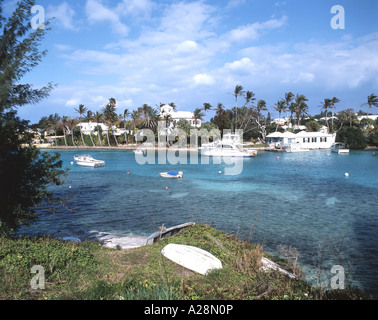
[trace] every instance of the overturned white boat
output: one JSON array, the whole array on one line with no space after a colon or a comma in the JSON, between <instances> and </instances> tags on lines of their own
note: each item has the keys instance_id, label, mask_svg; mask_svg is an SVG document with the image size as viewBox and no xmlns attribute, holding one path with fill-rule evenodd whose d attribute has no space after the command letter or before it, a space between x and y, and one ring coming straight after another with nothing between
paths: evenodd
<instances>
[{"instance_id":1,"label":"overturned white boat","mask_svg":"<svg viewBox=\"0 0 378 320\"><path fill-rule=\"evenodd\" d=\"M87 155L83 155L77 156L78 155L74 156L74 160L75 160L77 165L91 167L100 167L105 165L105 161L101 160L97 160L92 157L93 156Z\"/></svg>"},{"instance_id":2,"label":"overturned white boat","mask_svg":"<svg viewBox=\"0 0 378 320\"><path fill-rule=\"evenodd\" d=\"M221 269L222 265L221 261L209 252L204 250L197 247L187 245L177 244L170 243L164 247L161 251L162 255L168 259L188 269L196 272L200 274L205 275L210 271L216 269Z\"/></svg>"},{"instance_id":3,"label":"overturned white boat","mask_svg":"<svg viewBox=\"0 0 378 320\"><path fill-rule=\"evenodd\" d=\"M182 178L183 176L183 172L181 171L176 172L170 171L172 172L164 172L160 173L160 176L166 178Z\"/></svg>"}]
</instances>

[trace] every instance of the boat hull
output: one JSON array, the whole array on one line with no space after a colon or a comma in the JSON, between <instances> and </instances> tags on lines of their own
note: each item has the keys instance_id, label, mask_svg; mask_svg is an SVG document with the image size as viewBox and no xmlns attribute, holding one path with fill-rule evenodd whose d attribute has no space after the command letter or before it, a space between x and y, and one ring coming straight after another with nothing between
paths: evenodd
<instances>
[{"instance_id":1,"label":"boat hull","mask_svg":"<svg viewBox=\"0 0 378 320\"><path fill-rule=\"evenodd\" d=\"M188 269L196 272L200 274L205 275L210 271L216 269L221 269L222 265L221 261L210 253L204 250L197 247L185 245L171 243L164 247L161 252L163 256L176 263Z\"/></svg>"},{"instance_id":2,"label":"boat hull","mask_svg":"<svg viewBox=\"0 0 378 320\"><path fill-rule=\"evenodd\" d=\"M101 167L105 165L105 161L101 160L96 160L89 156L75 156L74 159L75 160L77 165L81 166L90 167Z\"/></svg>"},{"instance_id":3,"label":"boat hull","mask_svg":"<svg viewBox=\"0 0 378 320\"><path fill-rule=\"evenodd\" d=\"M168 172L167 172L160 173L160 176L166 178L173 178L171 179L178 178L182 178L183 176L183 172L179 172L176 174L171 174Z\"/></svg>"}]
</instances>

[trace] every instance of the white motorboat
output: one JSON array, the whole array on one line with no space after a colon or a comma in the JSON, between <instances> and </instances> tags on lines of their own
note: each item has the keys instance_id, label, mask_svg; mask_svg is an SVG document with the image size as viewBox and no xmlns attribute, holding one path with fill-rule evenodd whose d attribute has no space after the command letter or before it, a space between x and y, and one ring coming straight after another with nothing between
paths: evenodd
<instances>
[{"instance_id":1,"label":"white motorboat","mask_svg":"<svg viewBox=\"0 0 378 320\"><path fill-rule=\"evenodd\" d=\"M240 142L240 136L237 134L233 134L229 133L224 135L223 139L221 141L217 141L207 144L203 144L199 149L202 155L210 156L229 157L253 157L257 155L257 150L253 149L244 149L242 144Z\"/></svg>"},{"instance_id":2,"label":"white motorboat","mask_svg":"<svg viewBox=\"0 0 378 320\"><path fill-rule=\"evenodd\" d=\"M75 160L77 165L91 167L100 167L105 165L105 161L101 160L97 160L92 157L93 156L87 155L83 155L77 156L78 155L74 156L74 160Z\"/></svg>"},{"instance_id":3,"label":"white motorboat","mask_svg":"<svg viewBox=\"0 0 378 320\"><path fill-rule=\"evenodd\" d=\"M341 154L342 153L349 153L349 149L346 147L345 143L339 142L334 143L331 147L331 151L335 153Z\"/></svg>"},{"instance_id":4,"label":"white motorboat","mask_svg":"<svg viewBox=\"0 0 378 320\"><path fill-rule=\"evenodd\" d=\"M167 178L182 178L183 176L183 172L181 171L177 172L164 172L160 173L160 176Z\"/></svg>"}]
</instances>

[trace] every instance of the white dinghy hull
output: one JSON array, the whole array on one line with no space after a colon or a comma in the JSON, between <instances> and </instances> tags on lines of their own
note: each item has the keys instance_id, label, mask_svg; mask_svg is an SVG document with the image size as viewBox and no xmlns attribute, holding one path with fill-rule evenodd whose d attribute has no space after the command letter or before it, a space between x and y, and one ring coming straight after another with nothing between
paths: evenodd
<instances>
[{"instance_id":1,"label":"white dinghy hull","mask_svg":"<svg viewBox=\"0 0 378 320\"><path fill-rule=\"evenodd\" d=\"M188 269L196 272L200 274L205 275L210 271L216 269L222 269L222 264L220 260L210 253L204 250L197 247L185 245L175 244L169 244L163 248L161 252L163 256L176 263Z\"/></svg>"}]
</instances>

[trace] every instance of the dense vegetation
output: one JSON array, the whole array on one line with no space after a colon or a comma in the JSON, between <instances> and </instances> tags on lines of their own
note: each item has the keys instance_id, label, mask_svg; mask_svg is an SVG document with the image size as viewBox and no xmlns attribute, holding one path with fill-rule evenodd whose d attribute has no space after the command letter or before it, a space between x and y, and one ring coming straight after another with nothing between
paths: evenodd
<instances>
[{"instance_id":1,"label":"dense vegetation","mask_svg":"<svg viewBox=\"0 0 378 320\"><path fill-rule=\"evenodd\" d=\"M367 118L358 121L357 116L367 116L373 106L378 107L378 97L373 94L367 97L368 113L361 110L357 113L350 108L335 113L336 104L340 102L338 98L326 99L319 105L321 113L312 117L308 112L308 99L302 94L285 93L285 98L278 101L273 107L269 107L265 101L261 99L256 101L254 92L244 91L242 86L237 85L234 90L235 100L235 106L228 109L221 103L214 107L208 103L204 103L202 107L194 109L193 116L194 121L202 120L202 130L219 129L222 133L224 129L243 129L244 139L265 142L266 135L277 130L283 131L280 121L284 121L291 131L300 131L299 126L304 125L308 131L318 131L322 126L326 126L329 132L338 132L338 141L346 142L351 149L363 149L368 145L378 147L378 119L374 121ZM33 125L33 129L39 129L41 134L47 133L51 136L61 136L50 140L60 146L118 146L136 142L133 134L145 128L152 129L157 135L158 121L165 121L167 127L172 123L172 117L168 114L160 115L159 108L154 108L146 104L132 111L125 109L123 114L117 115L115 106L117 101L111 97L108 104L99 112L94 113L82 104L76 109L79 118L65 116L61 117L57 114L52 114L47 117L43 117L38 123ZM99 125L89 134L84 134L80 128L81 123L105 123L109 130L105 130ZM186 132L189 138L191 126L188 121L182 119L173 126ZM208 121L203 122L208 110L215 110L215 116ZM273 110L279 112L279 117L274 123L270 115ZM124 133L115 135L116 128L122 128ZM243 106L238 107L238 99L244 99ZM170 103L174 110L178 108L174 103ZM165 104L160 103L159 107Z\"/></svg>"},{"instance_id":2,"label":"dense vegetation","mask_svg":"<svg viewBox=\"0 0 378 320\"><path fill-rule=\"evenodd\" d=\"M34 1L29 0L19 2L15 11L9 18L5 19L2 15L2 0L0 3L0 149L0 234L9 234L17 230L20 225L25 225L35 218L35 207L44 200L50 200L54 197L46 188L51 184L59 185L63 182L62 178L65 171L61 169L62 163L59 159L59 155L49 155L31 146L32 138L27 121L20 119L17 115L17 108L29 104L36 103L47 97L53 86L49 84L39 89L34 89L32 85L20 83L21 79L37 65L46 53L38 48L48 28L39 28L35 30L30 26L31 11Z\"/></svg>"},{"instance_id":3,"label":"dense vegetation","mask_svg":"<svg viewBox=\"0 0 378 320\"><path fill-rule=\"evenodd\" d=\"M231 235L221 232L206 225L195 225L172 237L164 239L155 244L129 250L110 249L93 242L71 243L48 238L0 238L0 269L3 276L0 280L0 299L43 299L98 300L102 299L115 300L204 300L250 300L281 299L286 300L299 299L303 300L326 299L360 299L365 297L356 289L348 287L344 290L328 290L328 288L315 288L303 281L291 279L277 272L267 272L260 270L260 259L264 254L263 247L242 241ZM160 251L169 243L176 243L196 246L208 251L221 260L223 268L203 276L186 269L170 261L161 255ZM45 289L31 289L31 280L34 275L29 272L34 265L41 265L45 271ZM280 265L299 276L300 270L293 260L279 260Z\"/></svg>"}]
</instances>

